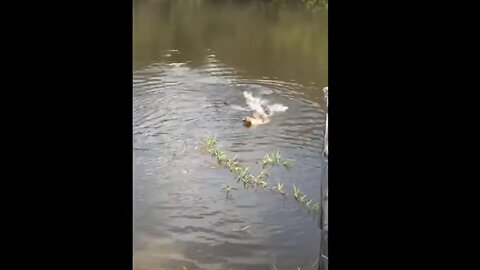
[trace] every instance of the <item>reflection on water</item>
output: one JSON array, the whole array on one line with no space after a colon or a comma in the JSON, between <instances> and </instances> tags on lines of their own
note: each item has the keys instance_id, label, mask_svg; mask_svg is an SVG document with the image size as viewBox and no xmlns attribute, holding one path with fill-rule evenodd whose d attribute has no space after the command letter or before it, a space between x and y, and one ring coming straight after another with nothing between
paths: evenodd
<instances>
[{"instance_id":1,"label":"reflection on water","mask_svg":"<svg viewBox=\"0 0 480 270\"><path fill-rule=\"evenodd\" d=\"M280 9L262 2L210 1L134 1L134 70L133 91L134 158L134 269L179 269L182 265L192 269L270 269L273 262L278 269L310 269L319 257L322 234L319 218L311 214L290 197L285 198L267 191L239 190L233 191L233 200L226 200L221 188L225 184L236 185L229 170L216 167L211 157L201 152L202 140L211 135L217 136L223 149L238 156L241 162L252 168L258 168L257 162L265 153L280 150L285 158L295 160L291 170L278 169L272 172L270 181L285 183L287 193L292 192L292 184L299 186L314 201L321 202L321 177L326 171L322 152L325 118L322 87L327 85L326 54L326 20L324 14L310 15L300 10ZM250 112L242 109L246 104L242 93L246 90L273 103L285 104L289 110L275 115L269 124L250 129L243 126L240 120ZM251 226L247 230L239 231L246 226Z\"/></svg>"},{"instance_id":2,"label":"reflection on water","mask_svg":"<svg viewBox=\"0 0 480 270\"><path fill-rule=\"evenodd\" d=\"M277 8L271 3L265 3L261 1L196 1L188 0L166 1L136 0L134 7L134 68L137 69L148 65L154 61L163 61L185 63L197 67L202 65L205 56L209 54L208 49L212 49L225 65L235 68L237 73L256 79L268 78L287 82L295 81L306 86L303 92L319 102L323 96L316 86L323 87L328 85L327 14L323 11L312 14L301 9ZM217 72L224 72L221 68Z\"/></svg>"}]
</instances>

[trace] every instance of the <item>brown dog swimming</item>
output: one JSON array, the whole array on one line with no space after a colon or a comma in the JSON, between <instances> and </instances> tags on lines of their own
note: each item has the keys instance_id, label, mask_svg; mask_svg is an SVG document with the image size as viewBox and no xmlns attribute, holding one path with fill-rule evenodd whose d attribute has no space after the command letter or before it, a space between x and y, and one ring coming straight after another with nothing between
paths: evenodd
<instances>
[{"instance_id":1,"label":"brown dog swimming","mask_svg":"<svg viewBox=\"0 0 480 270\"><path fill-rule=\"evenodd\" d=\"M243 118L244 125L248 127L253 126L251 125L255 126L268 123L269 121L270 123L270 118L266 115L259 114L258 112L254 112L252 116L253 117L248 116Z\"/></svg>"},{"instance_id":2,"label":"brown dog swimming","mask_svg":"<svg viewBox=\"0 0 480 270\"><path fill-rule=\"evenodd\" d=\"M253 112L252 116L243 117L243 121L244 125L248 127L253 126L269 123L274 112L275 111L280 112L285 111L289 108L280 104L267 105L267 101L259 98L254 97L251 92L244 91L243 94L246 100L246 102L250 110L254 111Z\"/></svg>"}]
</instances>

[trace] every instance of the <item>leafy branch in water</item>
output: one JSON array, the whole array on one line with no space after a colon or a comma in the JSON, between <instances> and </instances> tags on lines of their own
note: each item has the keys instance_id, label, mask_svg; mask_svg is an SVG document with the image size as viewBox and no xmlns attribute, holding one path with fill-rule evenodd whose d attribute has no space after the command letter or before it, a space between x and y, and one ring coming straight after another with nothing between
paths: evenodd
<instances>
[{"instance_id":1,"label":"leafy branch in water","mask_svg":"<svg viewBox=\"0 0 480 270\"><path fill-rule=\"evenodd\" d=\"M275 166L282 166L288 169L293 161L283 158L278 150L273 153L265 155L262 160L262 170L255 176L248 167L242 165L236 157L231 157L219 148L217 140L215 137L209 137L206 141L205 149L211 156L215 157L219 165L221 165L227 168L234 174L236 183L241 183L244 189L252 188L256 189L260 187L267 190L275 190L280 194L286 196L286 194L283 183L277 182L276 187L268 187L268 179L270 175L269 168L269 164L271 169ZM318 203L313 204L313 200L308 198L300 189L293 185L293 198L309 209L315 212L319 212L320 208ZM236 189L225 184L222 189L226 194L226 198L231 198L231 192Z\"/></svg>"}]
</instances>

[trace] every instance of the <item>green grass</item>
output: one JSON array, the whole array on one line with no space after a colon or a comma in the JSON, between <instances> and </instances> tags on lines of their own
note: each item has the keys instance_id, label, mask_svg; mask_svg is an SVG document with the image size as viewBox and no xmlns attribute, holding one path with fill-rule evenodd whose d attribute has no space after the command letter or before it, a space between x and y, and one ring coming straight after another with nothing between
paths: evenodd
<instances>
[{"instance_id":1,"label":"green grass","mask_svg":"<svg viewBox=\"0 0 480 270\"><path fill-rule=\"evenodd\" d=\"M275 188L277 191L278 192L283 195L285 195L284 184L283 184L279 182L277 182L277 186Z\"/></svg>"},{"instance_id":2,"label":"green grass","mask_svg":"<svg viewBox=\"0 0 480 270\"><path fill-rule=\"evenodd\" d=\"M290 168L292 161L287 159L284 159L281 155L279 151L278 150L275 152L270 154L266 153L262 160L262 167L265 168L269 165L274 166L278 165L282 165L286 168Z\"/></svg>"},{"instance_id":3,"label":"green grass","mask_svg":"<svg viewBox=\"0 0 480 270\"><path fill-rule=\"evenodd\" d=\"M300 200L299 199L302 194L299 188L297 188L294 184L293 187L293 196L296 200Z\"/></svg>"},{"instance_id":4,"label":"green grass","mask_svg":"<svg viewBox=\"0 0 480 270\"><path fill-rule=\"evenodd\" d=\"M229 169L233 174L236 183L242 185L244 189L254 188L255 190L260 187L266 190L276 190L277 193L287 196L283 183L277 182L276 187L269 187L268 182L270 175L270 170L277 166L282 166L288 169L292 165L292 160L283 158L279 151L265 154L261 161L262 166L260 172L255 176L248 167L242 165L236 156L232 157L230 156L219 148L217 138L213 137L207 137L204 148L208 153L216 159L218 164ZM313 200L308 198L297 186L293 185L292 195L294 199L307 208L315 212L319 212L321 206L317 203L313 204ZM232 190L237 190L226 183L221 189L226 193L226 198L231 198Z\"/></svg>"}]
</instances>

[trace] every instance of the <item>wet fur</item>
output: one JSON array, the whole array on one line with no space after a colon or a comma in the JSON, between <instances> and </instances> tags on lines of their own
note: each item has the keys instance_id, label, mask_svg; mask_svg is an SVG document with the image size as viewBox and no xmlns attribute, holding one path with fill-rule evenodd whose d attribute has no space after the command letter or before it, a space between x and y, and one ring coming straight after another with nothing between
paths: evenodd
<instances>
[{"instance_id":1,"label":"wet fur","mask_svg":"<svg viewBox=\"0 0 480 270\"><path fill-rule=\"evenodd\" d=\"M254 112L252 116L253 117L248 116L243 118L243 123L244 121L245 126L249 127L251 126L255 126L268 123L269 121L270 123L270 118L266 115L262 115L256 112Z\"/></svg>"},{"instance_id":2,"label":"wet fur","mask_svg":"<svg viewBox=\"0 0 480 270\"><path fill-rule=\"evenodd\" d=\"M247 116L243 118L244 125L248 127L253 126L269 123L273 112L269 106L268 107L266 101L259 99L254 97L251 92L245 91L244 90L243 94L247 102L248 107L253 111L252 116ZM280 104L274 104L277 111L284 111L289 108Z\"/></svg>"}]
</instances>

